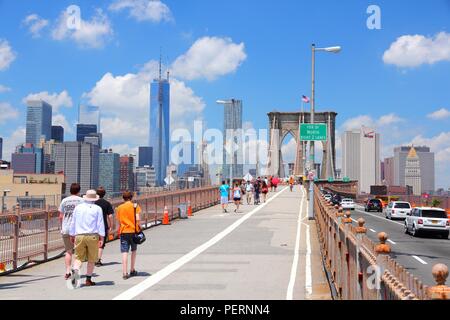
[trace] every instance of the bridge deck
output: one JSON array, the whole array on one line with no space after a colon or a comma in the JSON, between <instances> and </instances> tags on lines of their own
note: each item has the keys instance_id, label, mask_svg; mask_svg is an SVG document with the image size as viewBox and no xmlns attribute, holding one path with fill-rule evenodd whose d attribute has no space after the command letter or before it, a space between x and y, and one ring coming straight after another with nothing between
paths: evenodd
<instances>
[{"instance_id":1,"label":"bridge deck","mask_svg":"<svg viewBox=\"0 0 450 320\"><path fill-rule=\"evenodd\" d=\"M241 206L241 213L223 214L219 205L196 213L192 219L176 221L171 226L160 226L146 231L149 240L138 248L137 268L140 276L122 281L121 260L118 241L108 243L102 259L106 266L95 269L94 279L97 283L96 287L68 290L63 279L64 267L63 258L53 261L7 276L0 277L0 300L9 299L146 299L157 300L180 299L214 299L263 299L286 299L289 284L293 279L291 272L296 244L299 210L303 219L306 215L307 202L298 186L293 193L286 189L272 194L268 203L258 206ZM300 226L298 265L295 271L295 285L293 289L293 299L330 299L330 293L323 271L314 221L303 220ZM229 205L229 211L234 211L234 205ZM309 257L312 267L307 266ZM84 264L82 274L86 270Z\"/></svg>"}]
</instances>

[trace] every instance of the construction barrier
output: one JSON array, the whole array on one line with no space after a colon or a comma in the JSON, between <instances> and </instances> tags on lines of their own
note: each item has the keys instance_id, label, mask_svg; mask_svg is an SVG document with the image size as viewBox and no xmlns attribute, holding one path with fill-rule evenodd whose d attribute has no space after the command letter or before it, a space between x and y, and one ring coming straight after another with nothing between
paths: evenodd
<instances>
[{"instance_id":1,"label":"construction barrier","mask_svg":"<svg viewBox=\"0 0 450 320\"><path fill-rule=\"evenodd\" d=\"M361 217L358 221L358 227L354 226L350 211L344 213L341 207L336 208L320 194L319 189L315 186L314 208L324 265L338 299L347 300L416 300L439 299L450 299L450 288L444 285L449 273L446 265L436 265L431 271L437 283L436 287L428 287L389 256L391 249L387 243L388 235L382 231L378 236L380 243L374 244L366 235L365 221Z\"/></svg>"}]
</instances>

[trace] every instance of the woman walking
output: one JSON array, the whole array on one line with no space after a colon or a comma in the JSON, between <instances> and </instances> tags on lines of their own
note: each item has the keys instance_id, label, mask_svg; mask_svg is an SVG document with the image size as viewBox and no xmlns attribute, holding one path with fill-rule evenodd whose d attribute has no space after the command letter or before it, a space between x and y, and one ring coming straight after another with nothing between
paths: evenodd
<instances>
[{"instance_id":1,"label":"woman walking","mask_svg":"<svg viewBox=\"0 0 450 320\"><path fill-rule=\"evenodd\" d=\"M140 232L140 216L141 208L136 204L132 204L132 193L128 191L123 193L124 203L117 208L117 218L119 226L118 232L120 236L120 247L122 255L123 279L126 280L130 277L137 276L138 273L135 268L136 257L137 255L137 245L133 240L133 234ZM130 273L127 272L128 260L128 253L131 248L131 264Z\"/></svg>"},{"instance_id":2,"label":"woman walking","mask_svg":"<svg viewBox=\"0 0 450 320\"><path fill-rule=\"evenodd\" d=\"M269 189L267 183L264 181L262 181L262 186L261 191L263 195L263 199L264 203L266 202L267 194L269 191Z\"/></svg>"},{"instance_id":3,"label":"woman walking","mask_svg":"<svg viewBox=\"0 0 450 320\"><path fill-rule=\"evenodd\" d=\"M240 185L239 187L239 183L236 183L234 188L233 191L233 199L235 203L236 207L236 208L234 211L236 214L239 209L241 199L242 195L242 191Z\"/></svg>"}]
</instances>

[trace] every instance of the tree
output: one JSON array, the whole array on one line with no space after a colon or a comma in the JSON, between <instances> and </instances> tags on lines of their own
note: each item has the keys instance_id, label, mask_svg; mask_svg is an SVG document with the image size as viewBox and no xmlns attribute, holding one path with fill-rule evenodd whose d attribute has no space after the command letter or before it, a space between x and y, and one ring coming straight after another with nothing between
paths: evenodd
<instances>
[{"instance_id":1,"label":"tree","mask_svg":"<svg viewBox=\"0 0 450 320\"><path fill-rule=\"evenodd\" d=\"M438 206L442 203L441 202L440 200L435 198L435 199L432 200L432 207L440 207Z\"/></svg>"}]
</instances>

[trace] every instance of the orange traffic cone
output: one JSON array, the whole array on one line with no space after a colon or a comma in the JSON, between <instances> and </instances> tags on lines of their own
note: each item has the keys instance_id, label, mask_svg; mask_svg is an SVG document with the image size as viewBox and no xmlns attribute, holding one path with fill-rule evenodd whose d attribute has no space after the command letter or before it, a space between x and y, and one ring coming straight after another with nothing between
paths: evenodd
<instances>
[{"instance_id":1,"label":"orange traffic cone","mask_svg":"<svg viewBox=\"0 0 450 320\"><path fill-rule=\"evenodd\" d=\"M165 225L170 225L169 218L169 214L167 206L165 206L164 211L163 219L162 224Z\"/></svg>"},{"instance_id":2,"label":"orange traffic cone","mask_svg":"<svg viewBox=\"0 0 450 320\"><path fill-rule=\"evenodd\" d=\"M193 215L192 211L192 207L190 201L188 201L188 217L192 217Z\"/></svg>"},{"instance_id":3,"label":"orange traffic cone","mask_svg":"<svg viewBox=\"0 0 450 320\"><path fill-rule=\"evenodd\" d=\"M2 273L6 271L5 264L4 263L0 263L0 273Z\"/></svg>"}]
</instances>

